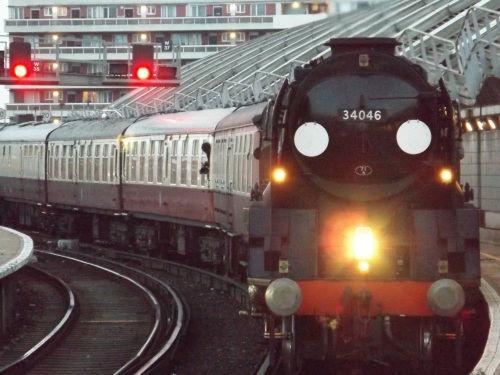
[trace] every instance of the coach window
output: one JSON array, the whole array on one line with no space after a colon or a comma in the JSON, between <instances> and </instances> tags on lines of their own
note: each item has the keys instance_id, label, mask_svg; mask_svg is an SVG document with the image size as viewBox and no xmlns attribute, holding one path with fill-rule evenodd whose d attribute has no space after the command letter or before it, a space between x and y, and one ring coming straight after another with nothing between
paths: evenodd
<instances>
[{"instance_id":1,"label":"coach window","mask_svg":"<svg viewBox=\"0 0 500 375\"><path fill-rule=\"evenodd\" d=\"M68 145L68 151L67 149L68 155L68 159L67 164L68 168L67 175L68 180L73 180L74 170L73 171L74 167L73 158L74 157L73 153L74 149L73 145Z\"/></svg>"},{"instance_id":2,"label":"coach window","mask_svg":"<svg viewBox=\"0 0 500 375\"><path fill-rule=\"evenodd\" d=\"M253 157L252 152L252 137L249 133L245 139L244 163L245 167L245 172L243 175L243 191L248 193L251 189L252 185L251 180L251 162Z\"/></svg>"},{"instance_id":3,"label":"coach window","mask_svg":"<svg viewBox=\"0 0 500 375\"><path fill-rule=\"evenodd\" d=\"M158 153L157 162L157 166L156 183L161 184L163 179L163 170L164 156L163 141L157 141L157 155Z\"/></svg>"},{"instance_id":4,"label":"coach window","mask_svg":"<svg viewBox=\"0 0 500 375\"><path fill-rule=\"evenodd\" d=\"M109 172L109 144L104 144L103 146L102 159L102 181L107 183L110 179Z\"/></svg>"},{"instance_id":5,"label":"coach window","mask_svg":"<svg viewBox=\"0 0 500 375\"><path fill-rule=\"evenodd\" d=\"M164 169L163 175L165 179L165 183L168 183L168 179L170 171L169 172L170 163L168 157L170 156L171 148L168 146L170 146L168 142L165 142L165 154L163 158L163 162L165 166L165 171Z\"/></svg>"},{"instance_id":6,"label":"coach window","mask_svg":"<svg viewBox=\"0 0 500 375\"><path fill-rule=\"evenodd\" d=\"M145 182L146 164L146 141L141 141L140 144L139 168L139 182Z\"/></svg>"},{"instance_id":7,"label":"coach window","mask_svg":"<svg viewBox=\"0 0 500 375\"><path fill-rule=\"evenodd\" d=\"M81 145L79 146L78 159L78 180L82 181L84 180L85 162L85 145Z\"/></svg>"},{"instance_id":8,"label":"coach window","mask_svg":"<svg viewBox=\"0 0 500 375\"><path fill-rule=\"evenodd\" d=\"M136 181L137 171L137 164L138 146L138 142L133 142L131 153L130 162L131 170L130 175L130 179L131 183Z\"/></svg>"},{"instance_id":9,"label":"coach window","mask_svg":"<svg viewBox=\"0 0 500 375\"><path fill-rule=\"evenodd\" d=\"M61 148L61 171L60 175L62 180L66 179L66 165L67 167L66 159L67 147L66 145L62 145Z\"/></svg>"},{"instance_id":10,"label":"coach window","mask_svg":"<svg viewBox=\"0 0 500 375\"><path fill-rule=\"evenodd\" d=\"M238 191L239 191L239 182L240 178L239 173L240 173L239 164L239 159L241 140L241 136L237 136L233 139L234 141L234 146L232 156L232 163L233 187L232 185L233 190Z\"/></svg>"},{"instance_id":11,"label":"coach window","mask_svg":"<svg viewBox=\"0 0 500 375\"><path fill-rule=\"evenodd\" d=\"M93 145L92 144L88 144L87 146L86 144L86 161L85 159L86 167L86 181L92 181L92 149Z\"/></svg>"},{"instance_id":12,"label":"coach window","mask_svg":"<svg viewBox=\"0 0 500 375\"><path fill-rule=\"evenodd\" d=\"M187 185L187 176L188 158L187 154L188 144L188 139L186 139L182 141L181 166L181 185Z\"/></svg>"},{"instance_id":13,"label":"coach window","mask_svg":"<svg viewBox=\"0 0 500 375\"><path fill-rule=\"evenodd\" d=\"M191 186L198 186L199 166L199 151L200 149L199 140L193 140L192 148L191 167Z\"/></svg>"},{"instance_id":14,"label":"coach window","mask_svg":"<svg viewBox=\"0 0 500 375\"><path fill-rule=\"evenodd\" d=\"M102 145L99 144L95 145L94 156L94 181L100 181L101 158L101 146Z\"/></svg>"},{"instance_id":15,"label":"coach window","mask_svg":"<svg viewBox=\"0 0 500 375\"><path fill-rule=\"evenodd\" d=\"M171 167L170 172L170 184L174 185L177 184L177 158L178 160L177 154L177 150L178 140L173 140L172 143L171 164L170 162Z\"/></svg>"},{"instance_id":16,"label":"coach window","mask_svg":"<svg viewBox=\"0 0 500 375\"><path fill-rule=\"evenodd\" d=\"M204 186L206 183L208 174L201 174L200 177L200 186ZM203 165L207 160L206 154L203 151L200 156L200 169L202 164ZM201 143L201 144L206 143L208 143L208 140L204 139Z\"/></svg>"},{"instance_id":17,"label":"coach window","mask_svg":"<svg viewBox=\"0 0 500 375\"><path fill-rule=\"evenodd\" d=\"M118 155L117 148L115 144L111 144L110 163L110 182L116 182L118 173L116 170L117 160Z\"/></svg>"},{"instance_id":18,"label":"coach window","mask_svg":"<svg viewBox=\"0 0 500 375\"><path fill-rule=\"evenodd\" d=\"M60 145L55 145L54 150L54 168L53 175L54 179L58 179L59 177L59 160L60 156L59 155L59 151Z\"/></svg>"},{"instance_id":19,"label":"coach window","mask_svg":"<svg viewBox=\"0 0 500 375\"><path fill-rule=\"evenodd\" d=\"M157 142L155 141L150 141L149 144L148 165L148 183L153 183L154 181L155 162L156 150L156 146Z\"/></svg>"},{"instance_id":20,"label":"coach window","mask_svg":"<svg viewBox=\"0 0 500 375\"><path fill-rule=\"evenodd\" d=\"M130 157L131 150L129 147L129 143L127 143L123 145L123 149L122 156L124 158L123 163L124 164L123 171L123 179L125 182L129 182L130 170Z\"/></svg>"}]
</instances>

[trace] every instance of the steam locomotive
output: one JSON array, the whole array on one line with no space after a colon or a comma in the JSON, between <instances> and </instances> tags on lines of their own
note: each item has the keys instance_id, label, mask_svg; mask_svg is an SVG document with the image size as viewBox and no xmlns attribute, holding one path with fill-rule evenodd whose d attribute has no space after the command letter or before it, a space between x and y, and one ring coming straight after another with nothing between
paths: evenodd
<instances>
[{"instance_id":1,"label":"steam locomotive","mask_svg":"<svg viewBox=\"0 0 500 375\"><path fill-rule=\"evenodd\" d=\"M272 181L262 196L263 205L250 207L248 284L256 302L281 319L268 321L269 337L281 336L283 358L288 373L294 373L303 358L337 359L342 358L372 359L383 362L402 353L426 366L430 364L439 341L445 333L456 341L455 362L459 365L465 338L461 316L467 316L475 302L480 281L478 212L467 200L459 184L459 162L462 155L460 127L455 106L442 83L437 89L428 84L423 69L394 54L398 41L384 38L362 39L332 39L327 44L331 49L331 57L314 61L296 70L294 80L284 86L272 109L272 115L264 131L268 139Z\"/></svg>"},{"instance_id":2,"label":"steam locomotive","mask_svg":"<svg viewBox=\"0 0 500 375\"><path fill-rule=\"evenodd\" d=\"M0 215L3 225L17 224L116 246L166 258L179 258L223 268L228 275L240 275L247 282L253 313L263 317L264 331L272 349L280 349L286 373L294 373L304 360L354 358L387 361L404 356L430 363L441 338L454 338L457 366L468 335L466 322L475 306L480 282L478 213L459 185L459 161L463 153L458 112L443 84L436 88L428 84L423 68L395 55L397 40L386 38L330 39L331 56L296 68L276 99L246 107L159 114L137 118L76 120L57 125L35 123L5 126L0 129Z\"/></svg>"}]
</instances>

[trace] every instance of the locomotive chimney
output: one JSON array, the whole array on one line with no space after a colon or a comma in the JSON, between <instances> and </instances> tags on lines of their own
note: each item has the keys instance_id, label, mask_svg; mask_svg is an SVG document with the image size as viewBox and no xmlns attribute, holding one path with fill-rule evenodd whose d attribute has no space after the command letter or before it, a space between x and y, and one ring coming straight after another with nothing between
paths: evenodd
<instances>
[{"instance_id":1,"label":"locomotive chimney","mask_svg":"<svg viewBox=\"0 0 500 375\"><path fill-rule=\"evenodd\" d=\"M333 38L324 45L330 46L332 55L348 52L359 51L376 51L387 54L394 55L395 53L395 47L401 43L393 38Z\"/></svg>"}]
</instances>

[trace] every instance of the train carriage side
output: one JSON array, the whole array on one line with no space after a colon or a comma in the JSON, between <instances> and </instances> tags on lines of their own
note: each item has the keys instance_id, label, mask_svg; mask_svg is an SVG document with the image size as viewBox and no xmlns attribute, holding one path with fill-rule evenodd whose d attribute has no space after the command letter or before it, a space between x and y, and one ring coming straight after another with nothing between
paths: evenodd
<instances>
[{"instance_id":1,"label":"train carriage side","mask_svg":"<svg viewBox=\"0 0 500 375\"><path fill-rule=\"evenodd\" d=\"M102 212L116 212L121 210L119 170L121 161L119 152L121 136L125 129L133 123L133 119L113 119L109 120L90 120L69 122L64 124L50 135L48 142L48 169L47 178L49 202L57 206L75 209L95 210Z\"/></svg>"},{"instance_id":2,"label":"train carriage side","mask_svg":"<svg viewBox=\"0 0 500 375\"><path fill-rule=\"evenodd\" d=\"M2 211L3 221L10 217L23 225L31 225L38 213L40 208L47 203L47 193L45 181L46 169L45 158L47 137L58 126L51 123L30 123L26 124L3 126L0 130L0 198L3 204Z\"/></svg>"},{"instance_id":3,"label":"train carriage side","mask_svg":"<svg viewBox=\"0 0 500 375\"><path fill-rule=\"evenodd\" d=\"M254 118L262 114L267 103L260 104L239 108L220 122L217 126L214 143L214 155L217 159L213 163L213 176L214 182L216 221L227 230L248 235L248 229L247 211L251 201L258 201L256 196L260 190L260 186L255 186L254 182L259 180L258 160L254 151L259 148L260 140L260 131L253 122Z\"/></svg>"},{"instance_id":4,"label":"train carriage side","mask_svg":"<svg viewBox=\"0 0 500 375\"><path fill-rule=\"evenodd\" d=\"M218 122L232 112L235 108L224 108L190 112L185 112L153 116L138 121L125 132L123 142L123 194L124 210L135 219L134 228L137 248L151 253L159 250L163 257L167 252L183 256L189 255L187 249L211 249L219 247L216 232L210 229L216 227L209 170L211 144L213 140L213 133ZM193 256L197 258L198 250L194 250Z\"/></svg>"},{"instance_id":5,"label":"train carriage side","mask_svg":"<svg viewBox=\"0 0 500 375\"><path fill-rule=\"evenodd\" d=\"M48 200L51 205L50 226L51 230L61 235L87 237L92 233L93 239L100 238L99 215L111 215L121 212L121 186L119 169L121 164L119 149L121 136L125 129L133 123L134 119L96 119L94 120L82 120L66 122L51 134L48 140L47 161L47 178Z\"/></svg>"},{"instance_id":6,"label":"train carriage side","mask_svg":"<svg viewBox=\"0 0 500 375\"><path fill-rule=\"evenodd\" d=\"M221 227L225 234L224 251L225 267L229 273L242 275L246 267L247 255L249 210L251 205L258 205L262 198L263 180L260 175L259 161L261 157L260 149L262 130L263 115L267 102L254 105L239 108L221 121L217 126L213 148L212 175L214 195L215 220Z\"/></svg>"}]
</instances>

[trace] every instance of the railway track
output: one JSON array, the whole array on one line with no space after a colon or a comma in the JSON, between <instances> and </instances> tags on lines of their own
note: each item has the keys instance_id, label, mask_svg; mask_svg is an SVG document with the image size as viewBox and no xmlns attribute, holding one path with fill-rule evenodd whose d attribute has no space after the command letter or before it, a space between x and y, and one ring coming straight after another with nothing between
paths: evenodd
<instances>
[{"instance_id":1,"label":"railway track","mask_svg":"<svg viewBox=\"0 0 500 375\"><path fill-rule=\"evenodd\" d=\"M54 330L46 336L42 346L33 345L31 352L39 354L43 348L43 358L25 355L11 366L6 368L9 373L36 374L90 374L164 373L169 365L167 360L171 350L180 339L182 328L186 323L184 307L174 290L161 283L145 282L146 275L140 284L124 274L131 271L123 267L120 271L107 268L58 254L38 252L37 268L57 277L67 284L67 288L72 290L80 306L78 314L69 314L70 304L66 304L67 310L65 314L73 317L71 326L64 324L65 330ZM50 322L54 323L54 319L46 307L51 304L49 299L43 299L44 313L50 316ZM154 284L154 292L141 284ZM54 304L62 305L63 298ZM51 293L46 292L44 298Z\"/></svg>"},{"instance_id":2,"label":"railway track","mask_svg":"<svg viewBox=\"0 0 500 375\"><path fill-rule=\"evenodd\" d=\"M77 317L78 311L74 294L61 280L33 267L29 266L23 268L17 276L20 314L17 333L10 342L4 339L2 351L0 357L0 373L16 372L22 373L33 363L37 361L44 353L50 341L54 341L63 336Z\"/></svg>"},{"instance_id":3,"label":"railway track","mask_svg":"<svg viewBox=\"0 0 500 375\"><path fill-rule=\"evenodd\" d=\"M185 298L190 321L181 343L176 342L177 351L174 358L172 351L165 353L161 349L157 350L157 355L167 357L168 368L146 370L137 365L130 373L193 374L202 373L208 375L224 374L245 375L255 373L259 363L264 357L267 347L262 335L260 323L248 314L248 305L246 288L244 284L205 271L179 264L99 247L81 245L79 251L57 251L58 253L77 258L90 262L100 262L100 267L115 268L137 280L149 289L155 289L151 284L160 284L172 286ZM34 239L36 249L45 248L54 249L54 245L57 241L44 235L36 233L26 233ZM65 263L67 267L54 267L66 271L70 280L75 277L70 266ZM113 373L89 368L86 373L104 374ZM78 298L82 310L86 305ZM68 371L59 373L70 374L79 372ZM118 347L112 341L110 347ZM93 361L89 357L88 362L94 365ZM51 368L51 374L57 373Z\"/></svg>"}]
</instances>

